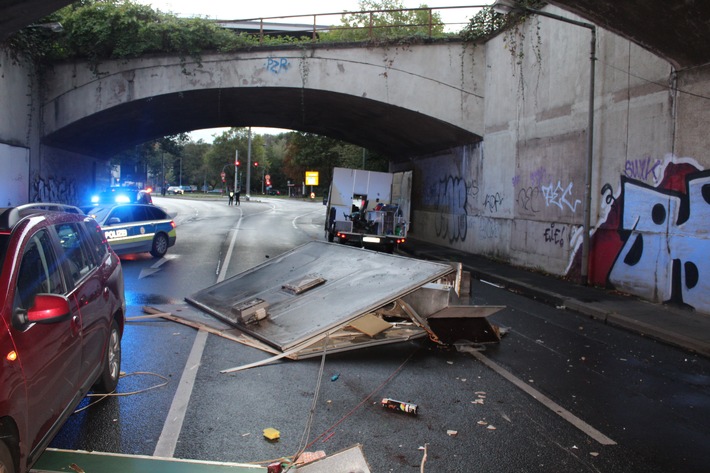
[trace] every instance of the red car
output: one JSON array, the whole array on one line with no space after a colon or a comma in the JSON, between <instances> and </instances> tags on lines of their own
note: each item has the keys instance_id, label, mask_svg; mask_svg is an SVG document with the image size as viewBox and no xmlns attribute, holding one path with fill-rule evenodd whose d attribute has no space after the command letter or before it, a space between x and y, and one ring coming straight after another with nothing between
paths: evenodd
<instances>
[{"instance_id":1,"label":"red car","mask_svg":"<svg viewBox=\"0 0 710 473\"><path fill-rule=\"evenodd\" d=\"M124 283L120 259L109 247L98 224L75 207L52 204L30 204L13 208L0 208L0 472L27 472L90 389L109 393L116 388L120 374L121 342L125 319Z\"/></svg>"}]
</instances>

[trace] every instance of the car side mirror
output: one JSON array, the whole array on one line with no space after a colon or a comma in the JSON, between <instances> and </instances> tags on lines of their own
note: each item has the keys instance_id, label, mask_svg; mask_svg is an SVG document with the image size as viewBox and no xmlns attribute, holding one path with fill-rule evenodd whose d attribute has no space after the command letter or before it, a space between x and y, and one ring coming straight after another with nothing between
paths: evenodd
<instances>
[{"instance_id":1,"label":"car side mirror","mask_svg":"<svg viewBox=\"0 0 710 473\"><path fill-rule=\"evenodd\" d=\"M27 310L19 309L15 311L15 323L21 327L29 323L49 324L60 322L68 319L71 313L68 299L62 295L50 294L36 294L33 306Z\"/></svg>"}]
</instances>

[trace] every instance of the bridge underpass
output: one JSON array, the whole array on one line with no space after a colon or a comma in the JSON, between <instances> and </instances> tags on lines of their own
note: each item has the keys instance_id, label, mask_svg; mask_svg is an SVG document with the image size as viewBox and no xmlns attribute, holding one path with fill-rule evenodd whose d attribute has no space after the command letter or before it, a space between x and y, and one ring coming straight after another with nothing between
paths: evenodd
<instances>
[{"instance_id":1,"label":"bridge underpass","mask_svg":"<svg viewBox=\"0 0 710 473\"><path fill-rule=\"evenodd\" d=\"M165 135L205 128L257 126L290 129L324 135L378 151L396 160L424 155L481 141L483 133L484 48L474 48L470 43L450 43L371 47L356 46L284 48L205 56L198 62L185 63L175 56L157 56L125 61L109 61L99 64L97 75L85 62L57 65L48 79L42 111L45 134L43 145L96 157L108 156L128 147Z\"/></svg>"}]
</instances>

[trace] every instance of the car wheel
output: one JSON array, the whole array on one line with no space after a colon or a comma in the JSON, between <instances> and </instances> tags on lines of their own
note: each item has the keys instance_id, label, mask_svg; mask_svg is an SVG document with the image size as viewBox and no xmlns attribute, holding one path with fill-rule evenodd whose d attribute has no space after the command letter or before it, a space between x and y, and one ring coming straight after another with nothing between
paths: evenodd
<instances>
[{"instance_id":1,"label":"car wheel","mask_svg":"<svg viewBox=\"0 0 710 473\"><path fill-rule=\"evenodd\" d=\"M121 335L119 331L117 322L114 320L111 325L109 340L105 358L103 362L103 366L100 377L95 384L95 391L102 393L111 393L116 389L120 375L121 361Z\"/></svg>"},{"instance_id":2,"label":"car wheel","mask_svg":"<svg viewBox=\"0 0 710 473\"><path fill-rule=\"evenodd\" d=\"M0 473L15 473L15 468L12 456L9 449L4 441L0 441Z\"/></svg>"},{"instance_id":3,"label":"car wheel","mask_svg":"<svg viewBox=\"0 0 710 473\"><path fill-rule=\"evenodd\" d=\"M162 233L158 233L154 238L152 248L150 252L153 257L157 258L161 258L166 254L168 247L168 237Z\"/></svg>"}]
</instances>

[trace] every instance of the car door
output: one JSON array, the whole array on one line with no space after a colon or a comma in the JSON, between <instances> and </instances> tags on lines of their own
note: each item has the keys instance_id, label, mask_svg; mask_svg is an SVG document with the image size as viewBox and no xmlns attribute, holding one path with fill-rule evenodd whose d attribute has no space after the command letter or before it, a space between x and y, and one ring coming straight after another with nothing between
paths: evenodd
<instances>
[{"instance_id":1,"label":"car door","mask_svg":"<svg viewBox=\"0 0 710 473\"><path fill-rule=\"evenodd\" d=\"M21 251L21 259L14 276L13 309L11 332L26 381L27 393L28 422L26 435L31 448L35 447L55 423L66 414L65 410L75 403L81 360L81 343L80 322L78 314L72 313L64 319L50 323L28 323L22 321L22 314L32 307L37 294L48 293L66 296L67 289L54 240L48 229L44 227L28 238Z\"/></svg>"},{"instance_id":2,"label":"car door","mask_svg":"<svg viewBox=\"0 0 710 473\"><path fill-rule=\"evenodd\" d=\"M98 268L99 262L90 245L90 240L83 223L72 222L58 224L54 226L64 256L63 261L69 275L68 279L70 307L79 315L82 340L81 373L79 381L81 386L85 388L93 383L100 368L104 350L110 328L110 310L108 288L103 282L101 273Z\"/></svg>"}]
</instances>

